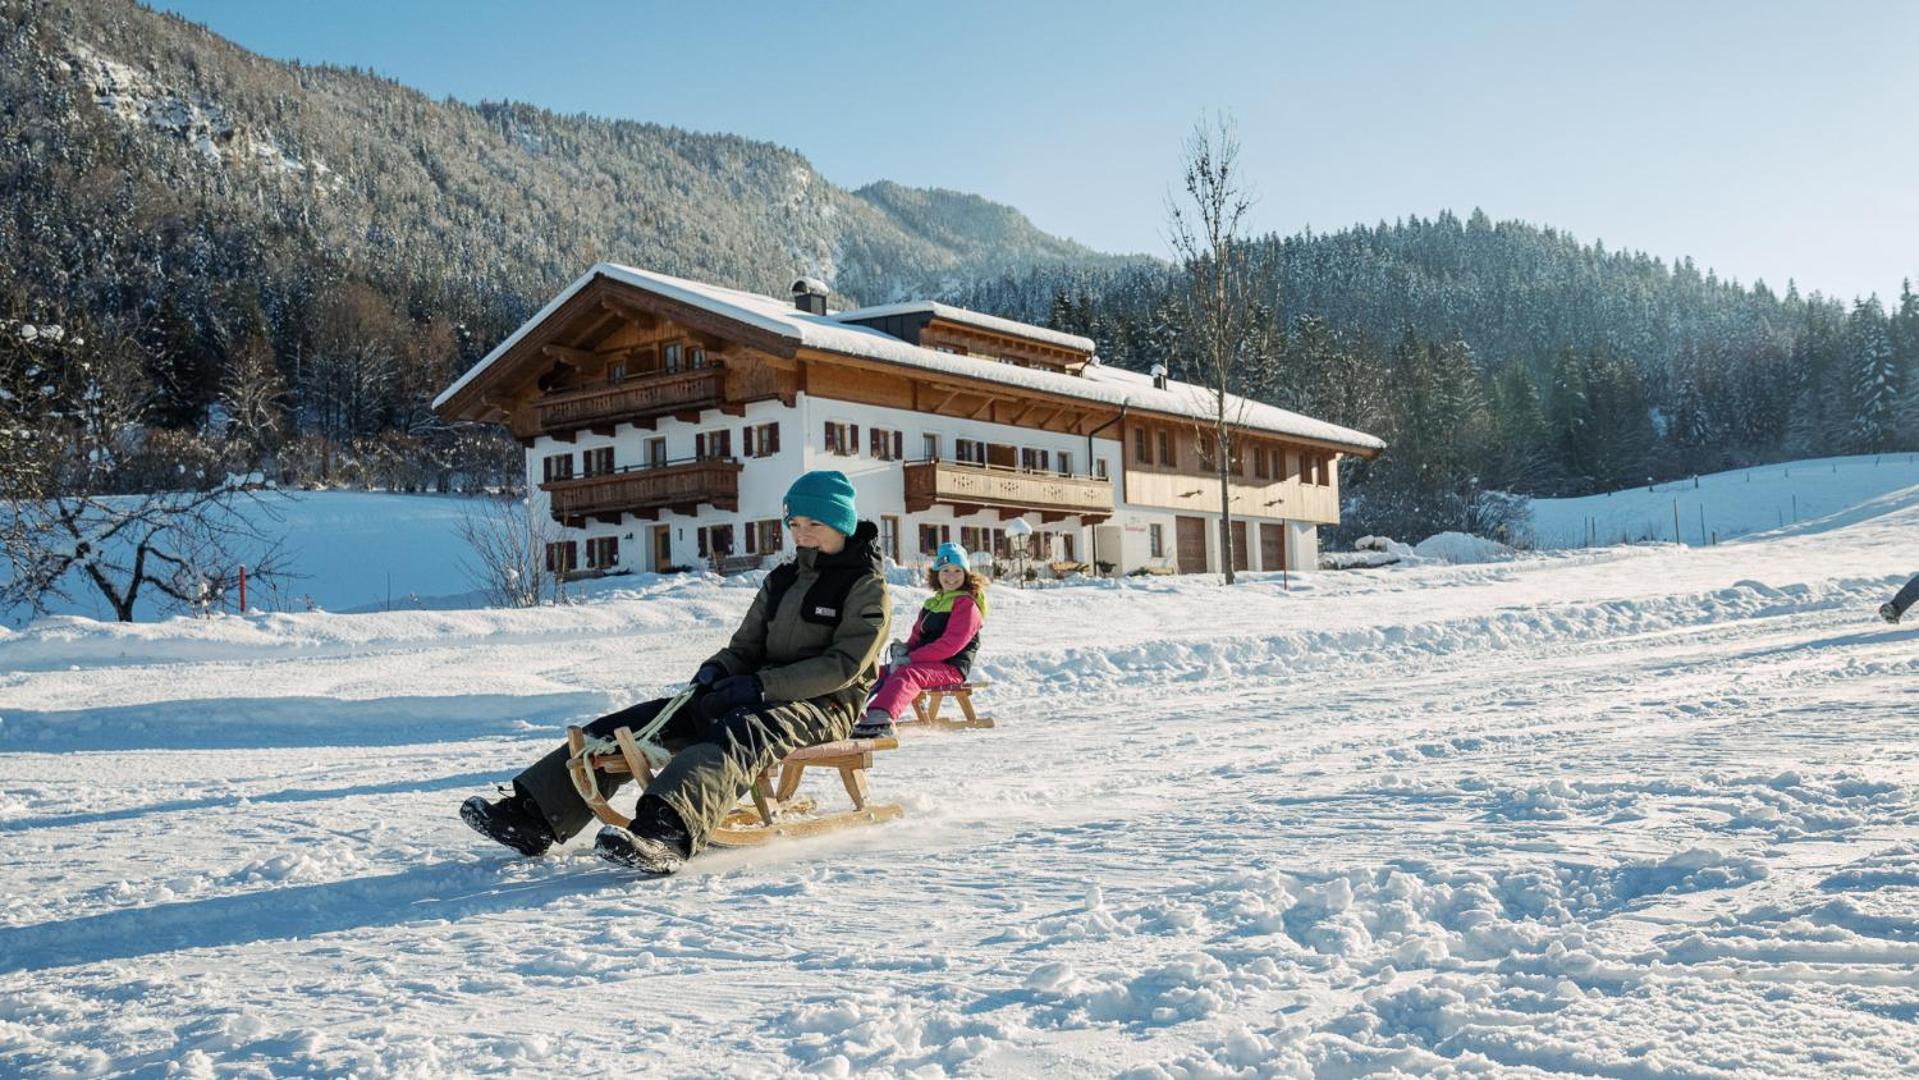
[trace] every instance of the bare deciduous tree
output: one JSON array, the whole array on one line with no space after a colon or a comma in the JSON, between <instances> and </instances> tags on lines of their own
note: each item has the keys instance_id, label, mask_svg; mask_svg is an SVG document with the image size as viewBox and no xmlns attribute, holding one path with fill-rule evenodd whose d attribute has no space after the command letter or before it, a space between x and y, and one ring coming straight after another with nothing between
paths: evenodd
<instances>
[{"instance_id":1,"label":"bare deciduous tree","mask_svg":"<svg viewBox=\"0 0 1919 1080\"><path fill-rule=\"evenodd\" d=\"M1186 342L1178 358L1203 390L1208 416L1198 429L1203 460L1209 458L1220 489L1219 545L1225 583L1235 583L1230 480L1239 456L1235 438L1247 402L1234 394L1256 362L1259 349L1261 297L1249 259L1249 246L1241 233L1253 198L1242 186L1238 168L1239 144L1231 119L1222 116L1199 122L1182 146L1182 196L1168 196L1169 238L1185 278L1177 294Z\"/></svg>"},{"instance_id":2,"label":"bare deciduous tree","mask_svg":"<svg viewBox=\"0 0 1919 1080\"><path fill-rule=\"evenodd\" d=\"M549 520L539 516L528 498L484 498L477 500L458 526L467 548L461 567L495 607L536 607L550 591L555 603L564 600L563 575L547 569L547 546L559 535Z\"/></svg>"},{"instance_id":3,"label":"bare deciduous tree","mask_svg":"<svg viewBox=\"0 0 1919 1080\"><path fill-rule=\"evenodd\" d=\"M24 542L6 548L11 573L0 587L0 607L24 607L41 614L53 599L71 599L76 582L93 588L110 605L119 621L132 622L141 597L159 594L161 611L202 611L223 601L244 564L250 577L269 587L287 578L278 540L268 527L281 519L270 497L229 482L205 490L122 496L58 496L7 504L8 530Z\"/></svg>"}]
</instances>

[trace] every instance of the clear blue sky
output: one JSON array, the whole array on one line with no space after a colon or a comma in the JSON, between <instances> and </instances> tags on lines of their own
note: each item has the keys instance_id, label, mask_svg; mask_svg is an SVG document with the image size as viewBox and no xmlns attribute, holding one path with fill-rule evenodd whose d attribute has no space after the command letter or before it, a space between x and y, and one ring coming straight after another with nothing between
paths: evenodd
<instances>
[{"instance_id":1,"label":"clear blue sky","mask_svg":"<svg viewBox=\"0 0 1919 1080\"><path fill-rule=\"evenodd\" d=\"M1725 276L1841 295L1896 295L1902 277L1919 278L1919 2L1349 3L1314 5L1175 3L770 4L504 3L481 0L162 0L158 3L266 56L369 67L437 97L524 101L560 111L632 118L769 140L802 151L825 177L849 189L879 178L973 192L1018 207L1041 227L1104 250L1165 253L1163 204L1184 136L1202 113L1225 109L1237 117L1259 228L1289 232L1476 207L1669 258L1687 254Z\"/></svg>"}]
</instances>

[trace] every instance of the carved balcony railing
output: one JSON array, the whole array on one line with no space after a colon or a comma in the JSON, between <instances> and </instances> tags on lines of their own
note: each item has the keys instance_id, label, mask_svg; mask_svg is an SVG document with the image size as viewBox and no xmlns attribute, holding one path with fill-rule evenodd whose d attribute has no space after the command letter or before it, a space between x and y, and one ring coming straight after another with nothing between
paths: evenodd
<instances>
[{"instance_id":1,"label":"carved balcony railing","mask_svg":"<svg viewBox=\"0 0 1919 1080\"><path fill-rule=\"evenodd\" d=\"M704 503L726 511L737 511L741 463L732 459L708 458L616 470L611 472L543 483L540 489L548 494L553 518L562 521L596 515L631 513L644 517L656 517L659 510L670 508L691 511Z\"/></svg>"},{"instance_id":2,"label":"carved balcony railing","mask_svg":"<svg viewBox=\"0 0 1919 1080\"><path fill-rule=\"evenodd\" d=\"M719 407L724 404L724 369L708 368L662 375L644 375L619 382L563 392L538 400L536 406L540 428L548 432L561 432L600 425L647 420L679 412L697 413L699 409Z\"/></svg>"}]
</instances>

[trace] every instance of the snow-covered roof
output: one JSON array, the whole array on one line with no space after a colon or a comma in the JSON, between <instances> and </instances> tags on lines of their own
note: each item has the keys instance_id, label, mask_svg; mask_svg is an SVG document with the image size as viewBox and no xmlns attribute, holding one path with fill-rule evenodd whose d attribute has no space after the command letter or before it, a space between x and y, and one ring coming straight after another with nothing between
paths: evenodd
<instances>
[{"instance_id":1,"label":"snow-covered roof","mask_svg":"<svg viewBox=\"0 0 1919 1080\"><path fill-rule=\"evenodd\" d=\"M1021 337L1088 354L1094 352L1096 346L1092 339L932 301L911 301L866 307L833 313L831 318L843 322L854 322L898 315L923 314L1007 336Z\"/></svg>"},{"instance_id":2,"label":"snow-covered roof","mask_svg":"<svg viewBox=\"0 0 1919 1080\"><path fill-rule=\"evenodd\" d=\"M956 377L978 379L1094 402L1116 408L1122 406L1202 420L1212 415L1210 392L1196 385L1169 380L1165 389L1157 388L1150 377L1097 364L1086 364L1078 375L982 360L917 346L870 327L840 321L854 312L814 315L794 307L791 301L670 276L604 261L590 268L434 400L435 409L445 404L597 276L686 304L793 342L796 346L868 359ZM1374 436L1258 402L1233 397L1228 411L1241 426L1370 451L1383 450L1385 443ZM944 306L930 304L892 306L920 311ZM887 308L865 308L868 317Z\"/></svg>"}]
</instances>

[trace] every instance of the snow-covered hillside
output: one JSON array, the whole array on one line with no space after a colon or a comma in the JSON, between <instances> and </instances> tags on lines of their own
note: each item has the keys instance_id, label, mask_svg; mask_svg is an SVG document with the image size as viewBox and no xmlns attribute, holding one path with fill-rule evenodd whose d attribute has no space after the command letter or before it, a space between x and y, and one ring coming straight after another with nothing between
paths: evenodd
<instances>
[{"instance_id":1,"label":"snow-covered hillside","mask_svg":"<svg viewBox=\"0 0 1919 1080\"><path fill-rule=\"evenodd\" d=\"M1868 514L1878 513L1874 501L1919 484L1919 454L1888 454L1815 459L1724 472L1579 498L1536 500L1532 503L1534 531L1540 547L1561 548L1655 540L1673 542L1677 523L1679 541L1695 547L1781 529L1831 527L1828 516L1858 507Z\"/></svg>"},{"instance_id":2,"label":"snow-covered hillside","mask_svg":"<svg viewBox=\"0 0 1919 1080\"><path fill-rule=\"evenodd\" d=\"M0 1075L914 1074L1211 1076L1517 1073L1646 1077L1889 1075L1919 1066L1919 723L1912 706L1919 628L1880 624L1871 610L1918 566L1919 487L1907 485L1824 521L1717 547L1609 547L1470 566L1419 565L1220 586L1196 578L996 593L983 661L996 731L906 736L874 772L876 792L907 804L904 821L756 851L710 852L668 881L634 880L573 847L552 858L520 861L461 828L454 808L550 747L561 727L687 676L748 605L750 588L709 578L643 579L560 609L289 614L128 626L51 619L0 637ZM903 615L923 594L896 589Z\"/></svg>"}]
</instances>

